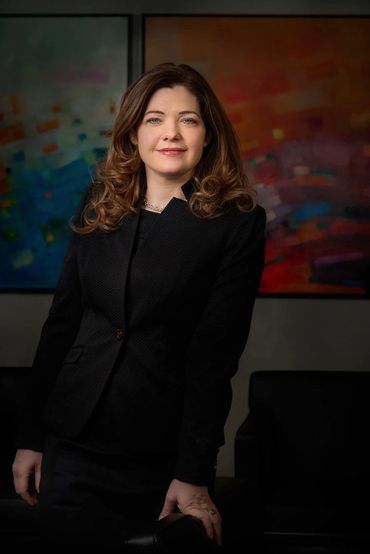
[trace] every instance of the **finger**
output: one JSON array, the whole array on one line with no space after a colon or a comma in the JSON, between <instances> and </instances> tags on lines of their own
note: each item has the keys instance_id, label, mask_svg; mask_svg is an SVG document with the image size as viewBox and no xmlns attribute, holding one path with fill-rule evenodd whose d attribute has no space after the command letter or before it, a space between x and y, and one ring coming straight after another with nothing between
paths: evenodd
<instances>
[{"instance_id":1,"label":"finger","mask_svg":"<svg viewBox=\"0 0 370 554\"><path fill-rule=\"evenodd\" d=\"M222 545L222 538L221 517L215 506L207 507L207 511L202 504L202 508L187 508L186 512L199 518L202 522L204 526L208 536L211 540L215 540L217 544ZM216 514L210 514L209 511L211 509L215 510Z\"/></svg>"},{"instance_id":2,"label":"finger","mask_svg":"<svg viewBox=\"0 0 370 554\"><path fill-rule=\"evenodd\" d=\"M221 545L222 543L222 532L221 521L216 519L216 521L213 521L216 516L211 516L211 520L213 525L214 533L217 544Z\"/></svg>"},{"instance_id":3,"label":"finger","mask_svg":"<svg viewBox=\"0 0 370 554\"><path fill-rule=\"evenodd\" d=\"M18 479L20 478L14 480L15 486L15 490L18 495L25 501L30 505L34 505L35 503L35 499L30 493L28 489L28 481L24 479Z\"/></svg>"},{"instance_id":4,"label":"finger","mask_svg":"<svg viewBox=\"0 0 370 554\"><path fill-rule=\"evenodd\" d=\"M29 480L28 475L20 475L14 472L14 487L17 494L21 496L22 499L31 505L35 505L37 502L36 498L31 494L28 488Z\"/></svg>"},{"instance_id":5,"label":"finger","mask_svg":"<svg viewBox=\"0 0 370 554\"><path fill-rule=\"evenodd\" d=\"M41 465L37 467L36 466L35 475L35 487L38 494L40 491L41 472Z\"/></svg>"},{"instance_id":6,"label":"finger","mask_svg":"<svg viewBox=\"0 0 370 554\"><path fill-rule=\"evenodd\" d=\"M202 515L201 519L204 526L207 534L210 539L213 540L214 538L214 530L213 525L210 519L207 515Z\"/></svg>"},{"instance_id":7,"label":"finger","mask_svg":"<svg viewBox=\"0 0 370 554\"><path fill-rule=\"evenodd\" d=\"M14 479L13 477L14 486L16 493L22 496L22 494L27 493L28 489L28 476L15 473L14 474Z\"/></svg>"},{"instance_id":8,"label":"finger","mask_svg":"<svg viewBox=\"0 0 370 554\"><path fill-rule=\"evenodd\" d=\"M37 504L37 499L33 496L27 491L23 491L25 492L18 493L24 501L28 503L29 505L33 506Z\"/></svg>"},{"instance_id":9,"label":"finger","mask_svg":"<svg viewBox=\"0 0 370 554\"><path fill-rule=\"evenodd\" d=\"M213 525L208 515L204 510L192 508L193 509L188 509L183 512L184 513L195 516L196 517L201 520L202 523L209 538L210 538L212 541L214 536Z\"/></svg>"},{"instance_id":10,"label":"finger","mask_svg":"<svg viewBox=\"0 0 370 554\"><path fill-rule=\"evenodd\" d=\"M222 518L215 505L210 506L212 507L208 507L207 511L211 521L214 531L215 539L217 543L217 544L221 545L222 543ZM213 513L210 512L212 511Z\"/></svg>"},{"instance_id":11,"label":"finger","mask_svg":"<svg viewBox=\"0 0 370 554\"><path fill-rule=\"evenodd\" d=\"M166 498L158 519L161 519L171 513L175 511L177 505L175 500L172 500L168 498Z\"/></svg>"}]
</instances>

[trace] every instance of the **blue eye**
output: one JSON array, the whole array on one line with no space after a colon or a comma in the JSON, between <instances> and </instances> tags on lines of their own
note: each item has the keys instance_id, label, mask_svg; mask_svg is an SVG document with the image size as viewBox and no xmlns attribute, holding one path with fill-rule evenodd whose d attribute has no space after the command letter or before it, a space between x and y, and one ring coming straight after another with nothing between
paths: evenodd
<instances>
[{"instance_id":1,"label":"blue eye","mask_svg":"<svg viewBox=\"0 0 370 554\"><path fill-rule=\"evenodd\" d=\"M198 123L196 119L192 118L183 118L185 119L180 120L188 125L195 125ZM148 119L147 118L146 122L151 124L156 125L159 123L161 123L161 119L156 117L153 117Z\"/></svg>"},{"instance_id":2,"label":"blue eye","mask_svg":"<svg viewBox=\"0 0 370 554\"><path fill-rule=\"evenodd\" d=\"M182 121L189 121L193 124L196 124L197 122L195 119L191 118L187 118Z\"/></svg>"}]
</instances>

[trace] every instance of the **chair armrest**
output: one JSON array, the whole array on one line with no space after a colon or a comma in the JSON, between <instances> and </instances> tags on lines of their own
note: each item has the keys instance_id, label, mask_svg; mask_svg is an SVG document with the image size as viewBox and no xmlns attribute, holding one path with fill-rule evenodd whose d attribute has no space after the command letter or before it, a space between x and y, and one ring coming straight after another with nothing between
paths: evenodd
<instances>
[{"instance_id":1,"label":"chair armrest","mask_svg":"<svg viewBox=\"0 0 370 554\"><path fill-rule=\"evenodd\" d=\"M258 448L257 439L255 433L255 423L253 415L250 413L238 429L236 435L234 445L234 465L235 477L238 479L242 479L256 483L259 477L258 468Z\"/></svg>"},{"instance_id":2,"label":"chair armrest","mask_svg":"<svg viewBox=\"0 0 370 554\"><path fill-rule=\"evenodd\" d=\"M210 552L214 552L220 549L214 540L210 540L202 523L198 518L180 513L173 513L161 519L153 522L138 531L133 535L125 540L125 547L128 552L136 552L140 551L155 552L166 554L204 554Z\"/></svg>"},{"instance_id":3,"label":"chair armrest","mask_svg":"<svg viewBox=\"0 0 370 554\"><path fill-rule=\"evenodd\" d=\"M216 477L214 501L219 510L222 520L222 542L227 552L258 552L254 548L263 537L263 508L261 496L256 484L248 480L241 479L230 477Z\"/></svg>"}]
</instances>

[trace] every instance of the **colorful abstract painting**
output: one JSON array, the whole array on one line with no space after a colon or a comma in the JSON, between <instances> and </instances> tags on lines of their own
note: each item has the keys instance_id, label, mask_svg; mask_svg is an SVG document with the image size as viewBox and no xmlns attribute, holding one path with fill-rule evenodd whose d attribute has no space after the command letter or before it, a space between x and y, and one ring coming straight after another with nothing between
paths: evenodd
<instances>
[{"instance_id":1,"label":"colorful abstract painting","mask_svg":"<svg viewBox=\"0 0 370 554\"><path fill-rule=\"evenodd\" d=\"M117 106L128 82L128 17L68 16L46 17L0 17L0 74L0 289L5 290L46 290L55 288L69 237L69 223L82 192L90 181L97 163L105 154Z\"/></svg>"},{"instance_id":2,"label":"colorful abstract painting","mask_svg":"<svg viewBox=\"0 0 370 554\"><path fill-rule=\"evenodd\" d=\"M166 61L189 64L202 73L210 83L224 106L234 126L240 143L245 169L258 192L259 202L266 208L268 217L266 264L260 289L260 295L300 295L362 297L370 295L370 18L351 17L234 17L147 16L145 20L145 69Z\"/></svg>"}]
</instances>

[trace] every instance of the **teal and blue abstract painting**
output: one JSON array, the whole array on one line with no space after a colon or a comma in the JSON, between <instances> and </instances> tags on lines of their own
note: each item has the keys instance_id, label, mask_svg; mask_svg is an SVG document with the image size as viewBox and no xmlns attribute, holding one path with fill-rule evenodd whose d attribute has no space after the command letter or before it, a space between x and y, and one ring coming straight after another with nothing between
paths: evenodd
<instances>
[{"instance_id":1,"label":"teal and blue abstract painting","mask_svg":"<svg viewBox=\"0 0 370 554\"><path fill-rule=\"evenodd\" d=\"M128 16L55 16L19 17L0 17L0 45L2 54L0 61L0 288L7 291L55 289L70 233L69 224L81 195L93 177L96 164L105 156L117 107L128 82Z\"/></svg>"}]
</instances>

